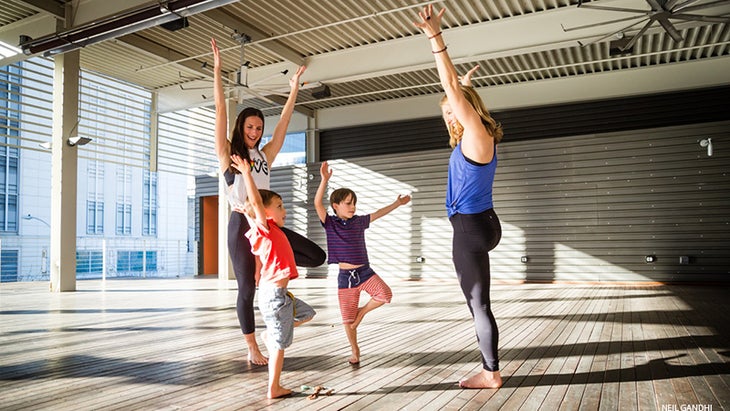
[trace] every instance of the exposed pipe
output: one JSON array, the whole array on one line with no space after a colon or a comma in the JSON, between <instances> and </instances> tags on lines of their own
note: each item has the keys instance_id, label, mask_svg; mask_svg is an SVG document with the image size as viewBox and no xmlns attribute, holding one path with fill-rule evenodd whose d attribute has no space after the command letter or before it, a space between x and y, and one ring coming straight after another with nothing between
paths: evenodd
<instances>
[{"instance_id":1,"label":"exposed pipe","mask_svg":"<svg viewBox=\"0 0 730 411\"><path fill-rule=\"evenodd\" d=\"M53 34L36 39L25 38L21 36L21 42L20 47L25 55L32 55L42 53L46 57L62 53L106 40L111 39L165 23L232 3L239 0L170 0L161 3L91 22L64 32Z\"/></svg>"}]
</instances>

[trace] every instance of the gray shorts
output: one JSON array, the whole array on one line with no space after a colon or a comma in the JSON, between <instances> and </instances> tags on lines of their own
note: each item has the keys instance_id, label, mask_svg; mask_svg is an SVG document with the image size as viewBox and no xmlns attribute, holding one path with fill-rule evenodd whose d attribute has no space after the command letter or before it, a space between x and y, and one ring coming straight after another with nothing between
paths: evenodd
<instances>
[{"instance_id":1,"label":"gray shorts","mask_svg":"<svg viewBox=\"0 0 730 411\"><path fill-rule=\"evenodd\" d=\"M258 305L267 328L268 341L265 342L270 349L284 350L292 344L294 323L312 319L316 313L314 309L303 301L294 297L286 288L275 287L264 285L260 286L258 292Z\"/></svg>"}]
</instances>

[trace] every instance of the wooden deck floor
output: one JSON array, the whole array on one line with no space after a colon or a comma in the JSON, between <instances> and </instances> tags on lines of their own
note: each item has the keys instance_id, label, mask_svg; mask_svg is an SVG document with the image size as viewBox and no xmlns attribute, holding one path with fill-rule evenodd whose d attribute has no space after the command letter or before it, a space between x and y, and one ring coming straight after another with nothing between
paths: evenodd
<instances>
[{"instance_id":1,"label":"wooden deck floor","mask_svg":"<svg viewBox=\"0 0 730 411\"><path fill-rule=\"evenodd\" d=\"M294 344L287 352L282 384L301 392L301 385L321 385L334 389L334 395L309 401L304 393L280 400L265 400L266 368L250 366L235 315L235 283L208 279L80 281L76 293L51 294L46 283L0 284L0 409L66 410L131 409L169 410L258 409L292 410L305 409L439 410L443 409L568 410L730 410L730 288L718 286L622 286L575 284L493 284L492 298L500 329L500 353L505 385L500 390L462 390L454 382L480 369L472 323L456 282L417 282L391 281L395 302L371 313L359 330L363 363L357 368L346 363L349 351L339 320L336 292L330 280L295 280L291 290L318 310L316 319L296 330Z\"/></svg>"}]
</instances>

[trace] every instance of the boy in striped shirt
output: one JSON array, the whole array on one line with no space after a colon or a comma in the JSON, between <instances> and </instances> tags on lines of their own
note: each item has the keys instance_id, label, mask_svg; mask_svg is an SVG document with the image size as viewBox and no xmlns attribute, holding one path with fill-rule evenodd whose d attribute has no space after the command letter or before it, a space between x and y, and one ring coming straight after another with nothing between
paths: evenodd
<instances>
[{"instance_id":1,"label":"boy in striped shirt","mask_svg":"<svg viewBox=\"0 0 730 411\"><path fill-rule=\"evenodd\" d=\"M368 215L355 215L357 198L352 190L345 188L336 189L330 196L330 203L336 215L329 215L323 203L323 199L328 182L333 173L326 161L321 164L320 172L322 179L315 196L314 205L321 223L326 232L328 251L328 264L339 264L338 285L338 296L343 324L353 354L348 360L351 365L359 364L360 354L357 338L357 328L367 313L391 301L392 295L391 289L369 266L364 232L373 221L386 215L398 207L408 203L411 199L410 195L400 196L392 203ZM363 290L372 298L363 306L359 308L359 296Z\"/></svg>"}]
</instances>

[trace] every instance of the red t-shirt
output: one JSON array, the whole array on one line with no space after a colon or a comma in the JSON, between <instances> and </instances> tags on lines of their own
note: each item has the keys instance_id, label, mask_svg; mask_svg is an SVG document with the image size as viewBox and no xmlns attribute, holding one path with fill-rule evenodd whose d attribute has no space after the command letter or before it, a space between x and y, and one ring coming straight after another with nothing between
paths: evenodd
<instances>
[{"instance_id":1,"label":"red t-shirt","mask_svg":"<svg viewBox=\"0 0 730 411\"><path fill-rule=\"evenodd\" d=\"M262 263L261 272L261 281L276 282L283 279L294 279L298 277L298 273L292 248L284 232L271 219L267 219L266 226L258 224L255 220L249 219L251 226L250 230L244 234L249 240L251 244L251 250L253 254L259 257Z\"/></svg>"}]
</instances>

